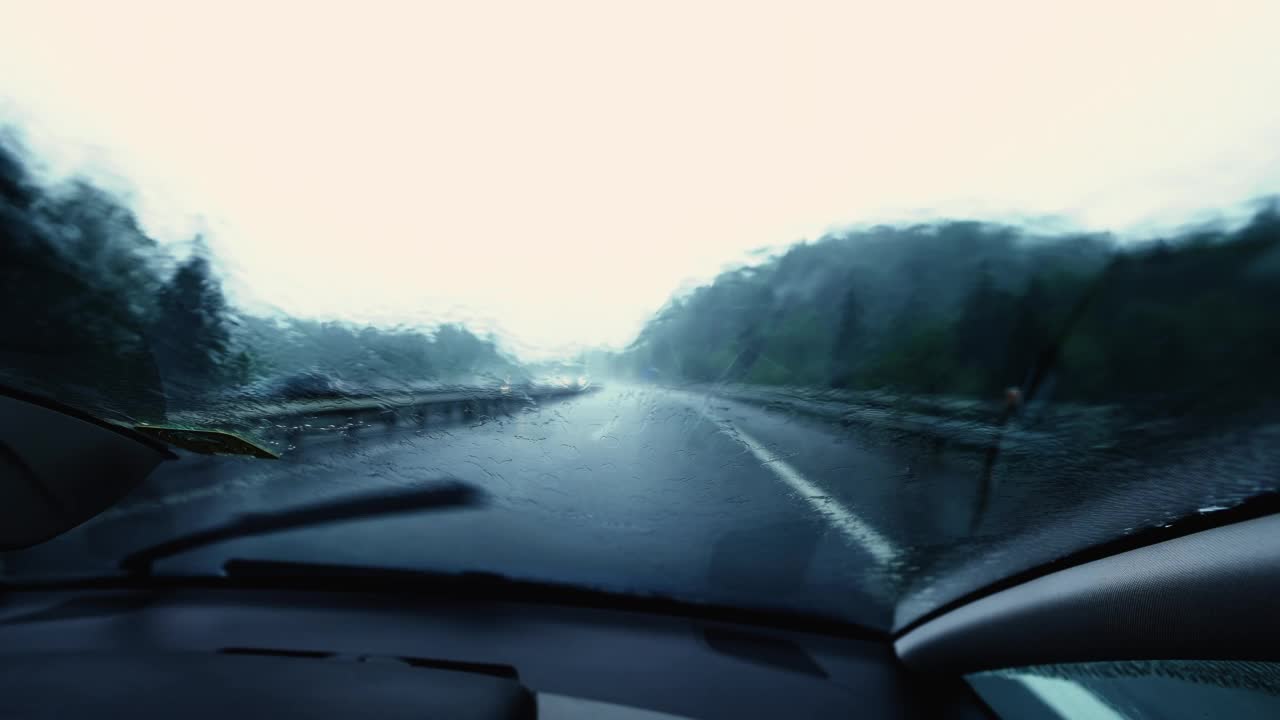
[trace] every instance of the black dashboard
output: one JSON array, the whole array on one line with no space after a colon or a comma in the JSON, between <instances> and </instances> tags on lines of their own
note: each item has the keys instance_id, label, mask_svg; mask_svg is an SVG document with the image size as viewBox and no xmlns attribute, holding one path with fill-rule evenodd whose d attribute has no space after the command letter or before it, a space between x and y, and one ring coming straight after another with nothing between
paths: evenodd
<instances>
[{"instance_id":1,"label":"black dashboard","mask_svg":"<svg viewBox=\"0 0 1280 720\"><path fill-rule=\"evenodd\" d=\"M72 589L7 591L0 599L0 717L227 717L232 716L406 718L618 718L989 717L960 681L914 675L898 661L888 638L842 637L659 614L536 603L444 599L386 593L163 586L155 589Z\"/></svg>"}]
</instances>

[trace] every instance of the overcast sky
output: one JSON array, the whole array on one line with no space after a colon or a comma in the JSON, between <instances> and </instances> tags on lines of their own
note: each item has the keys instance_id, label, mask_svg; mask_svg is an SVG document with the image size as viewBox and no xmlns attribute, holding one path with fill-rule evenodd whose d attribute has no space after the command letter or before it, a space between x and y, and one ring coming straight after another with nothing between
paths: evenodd
<instances>
[{"instance_id":1,"label":"overcast sky","mask_svg":"<svg viewBox=\"0 0 1280 720\"><path fill-rule=\"evenodd\" d=\"M677 287L712 276L751 250L814 237L829 227L933 213L993 218L1051 213L1090 228L1129 228L1177 222L1280 190L1280 2L881 2L811 5L795 2L417 2L0 2L0 120L18 124L52 175L86 171L130 188L145 225L162 239L181 240L204 228L238 301L301 315L396 323L461 318L495 329L526 358L583 343L624 343Z\"/></svg>"}]
</instances>

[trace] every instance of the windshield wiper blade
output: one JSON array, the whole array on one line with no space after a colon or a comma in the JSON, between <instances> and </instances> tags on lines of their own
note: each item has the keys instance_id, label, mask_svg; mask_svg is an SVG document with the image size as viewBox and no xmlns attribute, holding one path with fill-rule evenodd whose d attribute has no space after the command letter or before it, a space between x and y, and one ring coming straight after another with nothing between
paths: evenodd
<instances>
[{"instance_id":1,"label":"windshield wiper blade","mask_svg":"<svg viewBox=\"0 0 1280 720\"><path fill-rule=\"evenodd\" d=\"M1113 276L1120 264L1119 259L1113 259L1097 276L1074 305L1055 338L1040 351L1031 368L1019 404L1032 403L1060 361L1062 351L1077 325L1091 307L1093 302ZM976 532L985 516L994 484L994 469L1000 454L1005 431L1017 408L1014 404L1006 404L996 421L996 435L985 451L970 527L970 532Z\"/></svg>"},{"instance_id":2,"label":"windshield wiper blade","mask_svg":"<svg viewBox=\"0 0 1280 720\"><path fill-rule=\"evenodd\" d=\"M223 566L223 574L213 586L264 588L308 591L347 590L354 588L371 592L421 593L436 600L532 603L670 615L710 621L774 627L883 642L891 640L888 632L833 616L809 613L782 605L757 607L719 604L706 600L688 599L659 592L618 591L598 586L516 577L496 572L469 570L455 572L434 570L290 561L231 558ZM183 578L180 582L189 585L200 578Z\"/></svg>"},{"instance_id":3,"label":"windshield wiper blade","mask_svg":"<svg viewBox=\"0 0 1280 720\"><path fill-rule=\"evenodd\" d=\"M436 510L482 507L488 499L487 493L475 486L455 480L448 480L424 489L409 491L400 490L361 494L307 504L270 512L241 514L220 525L172 538L131 553L119 561L119 567L131 575L150 575L154 563L158 560L229 540L257 536L286 530L324 525L339 522Z\"/></svg>"}]
</instances>

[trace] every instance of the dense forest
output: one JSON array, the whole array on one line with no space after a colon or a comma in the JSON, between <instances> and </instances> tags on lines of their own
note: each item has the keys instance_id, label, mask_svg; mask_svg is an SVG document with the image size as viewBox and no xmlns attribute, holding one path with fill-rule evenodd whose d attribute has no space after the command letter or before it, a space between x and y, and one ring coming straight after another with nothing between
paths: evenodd
<instances>
[{"instance_id":1,"label":"dense forest","mask_svg":"<svg viewBox=\"0 0 1280 720\"><path fill-rule=\"evenodd\" d=\"M1012 227L974 222L943 222L902 227L877 227L830 235L792 248L760 265L733 270L673 301L653 318L624 353L592 360L619 372L671 382L732 382L996 397L1010 388L1053 394L1058 400L1147 402L1159 411L1172 411L1190 403L1202 408L1274 397L1280 381L1280 216L1270 201L1241 228L1191 231L1165 239L1134 241L1106 235L1039 235Z\"/></svg>"},{"instance_id":2,"label":"dense forest","mask_svg":"<svg viewBox=\"0 0 1280 720\"><path fill-rule=\"evenodd\" d=\"M672 383L726 382L995 398L1011 388L1067 401L1148 403L1154 411L1239 406L1278 396L1280 359L1280 214L1272 201L1239 228L1191 230L1173 237L1140 241L1103 234L1046 235L1006 225L958 221L858 229L799 244L760 264L724 272L711 283L675 298L651 319L625 352L595 352L578 360L595 374ZM451 382L473 383L520 373L520 366L489 339L452 324L432 329L387 329L291 318L246 315L230 308L214 266L200 241L180 258L145 233L134 214L112 195L83 180L45 186L35 180L19 153L0 145L0 365L0 383L33 390L100 412L137 420L163 419L167 411L237 401L300 374L336 380L345 392Z\"/></svg>"},{"instance_id":3,"label":"dense forest","mask_svg":"<svg viewBox=\"0 0 1280 720\"><path fill-rule=\"evenodd\" d=\"M446 325L427 331L412 329L393 330L290 318L248 316L231 309L203 244L197 239L191 252L178 259L145 233L134 214L112 195L81 179L47 187L36 181L20 153L0 143L0 324L0 383L46 395L93 412L131 420L161 421L169 410L212 406L256 392L266 394L289 377L309 375L354 391L437 382L477 382L477 378L514 372L518 365L490 340L459 326Z\"/></svg>"}]
</instances>

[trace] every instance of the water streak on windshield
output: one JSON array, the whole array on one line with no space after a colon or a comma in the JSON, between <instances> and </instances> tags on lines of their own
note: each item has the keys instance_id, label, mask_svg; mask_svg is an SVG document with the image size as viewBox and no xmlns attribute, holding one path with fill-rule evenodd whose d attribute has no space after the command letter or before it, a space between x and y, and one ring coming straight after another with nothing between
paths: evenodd
<instances>
[{"instance_id":1,"label":"water streak on windshield","mask_svg":"<svg viewBox=\"0 0 1280 720\"><path fill-rule=\"evenodd\" d=\"M219 574L228 560L318 563L439 572L481 572L623 592L816 615L898 630L968 594L1087 549L1257 501L1280 490L1280 175L1267 151L1280 137L1280 111L1247 79L1279 72L1263 18L1204 19L1170 9L1160 17L1083 15L1047 24L1078 33L1066 47L1033 22L1019 35L947 16L969 32L937 33L897 17L898 41L851 42L839 21L774 38L774 19L743 12L730 33L719 15L652 24L666 44L583 31L534 48L535 32L493 26L485 44L387 29L413 52L386 41L333 66L332 43L295 39L304 68L272 65L279 40L253 37L215 69L166 47L188 76L165 85L208 113L157 132L144 90L156 56L124 42L100 61L136 92L104 101L96 68L67 54L86 78L65 78L69 100L41 94L60 65L18 38L0 49L30 59L0 146L0 383L170 442L178 453L126 499L71 533L0 558L5 579L118 574L121 558L264 511L302 520L248 536L220 534L157 559L153 573ZM365 495L423 494L457 481L484 492L484 507L350 518L303 512ZM70 129L40 118L81 116L66 109L100 100L107 122ZM108 144L94 162L68 163L77 146ZM318 11L314 25L347 40L348 26ZM552 10L530 25L565 33ZM1169 41L1157 54L1139 43L1156 35Z\"/></svg>"}]
</instances>

